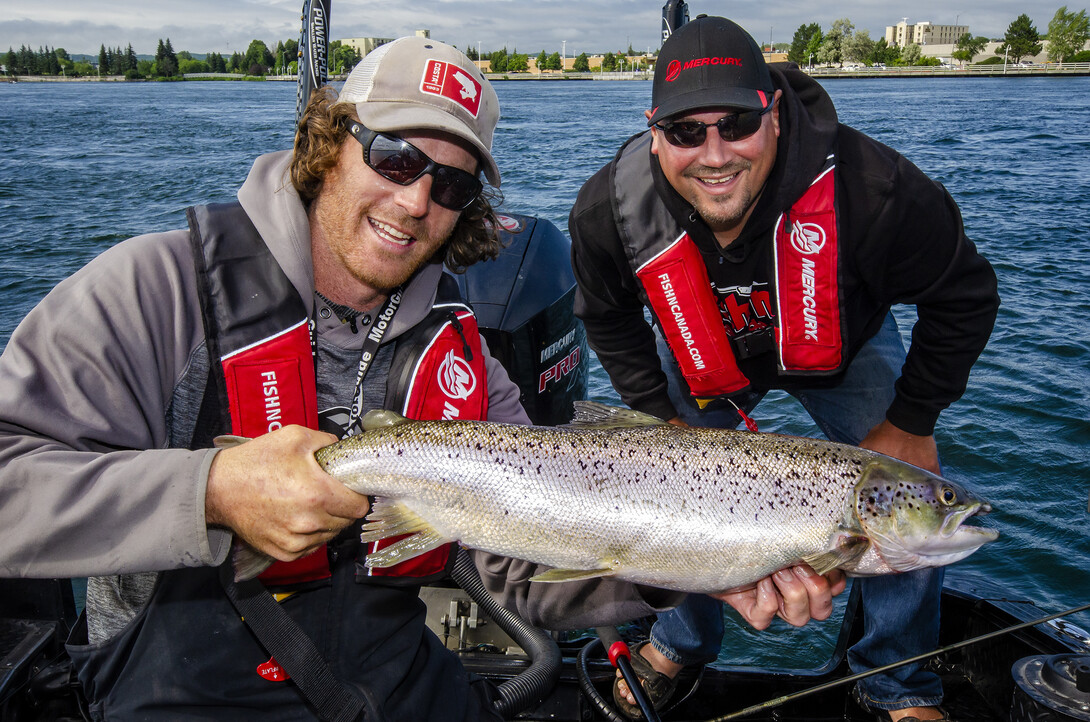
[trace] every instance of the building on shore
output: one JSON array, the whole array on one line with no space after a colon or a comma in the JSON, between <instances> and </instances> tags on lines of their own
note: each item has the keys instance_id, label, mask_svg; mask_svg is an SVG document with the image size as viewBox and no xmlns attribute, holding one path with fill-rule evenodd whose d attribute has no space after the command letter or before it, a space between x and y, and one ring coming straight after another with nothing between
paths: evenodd
<instances>
[{"instance_id":1,"label":"building on shore","mask_svg":"<svg viewBox=\"0 0 1090 722\"><path fill-rule=\"evenodd\" d=\"M392 42L395 38L365 37L361 38L352 38L340 39L340 43L345 46L350 46L356 49L361 58L365 56L379 46ZM415 31L415 36L420 37L427 38L431 37L429 28Z\"/></svg>"},{"instance_id":2,"label":"building on shore","mask_svg":"<svg viewBox=\"0 0 1090 722\"><path fill-rule=\"evenodd\" d=\"M906 18L901 21L893 26L886 26L885 38L887 45L903 48L910 44L915 44L922 47L930 45L954 45L962 35L969 32L969 27L960 25L937 25L926 21L908 25Z\"/></svg>"}]
</instances>

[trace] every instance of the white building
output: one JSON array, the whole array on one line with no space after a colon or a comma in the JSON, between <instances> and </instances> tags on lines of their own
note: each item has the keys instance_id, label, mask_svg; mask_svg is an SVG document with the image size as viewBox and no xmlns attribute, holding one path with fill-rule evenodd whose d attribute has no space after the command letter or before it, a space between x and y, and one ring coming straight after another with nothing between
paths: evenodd
<instances>
[{"instance_id":1,"label":"white building","mask_svg":"<svg viewBox=\"0 0 1090 722\"><path fill-rule=\"evenodd\" d=\"M909 25L906 18L894 26L887 26L885 36L887 45L903 48L910 44L916 44L922 46L941 44L955 44L961 36L969 31L968 26L954 25L936 25L926 21Z\"/></svg>"}]
</instances>

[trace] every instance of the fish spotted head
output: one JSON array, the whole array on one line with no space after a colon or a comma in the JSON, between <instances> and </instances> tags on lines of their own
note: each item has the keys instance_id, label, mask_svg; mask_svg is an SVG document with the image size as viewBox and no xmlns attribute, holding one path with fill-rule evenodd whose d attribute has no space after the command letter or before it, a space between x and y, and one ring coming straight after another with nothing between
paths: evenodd
<instances>
[{"instance_id":1,"label":"fish spotted head","mask_svg":"<svg viewBox=\"0 0 1090 722\"><path fill-rule=\"evenodd\" d=\"M854 571L856 575L911 571L918 568L943 566L967 557L984 544L997 538L998 531L965 524L971 517L991 512L991 506L959 485L917 467L884 457L869 463L855 488L854 509L856 520L872 546Z\"/></svg>"}]
</instances>

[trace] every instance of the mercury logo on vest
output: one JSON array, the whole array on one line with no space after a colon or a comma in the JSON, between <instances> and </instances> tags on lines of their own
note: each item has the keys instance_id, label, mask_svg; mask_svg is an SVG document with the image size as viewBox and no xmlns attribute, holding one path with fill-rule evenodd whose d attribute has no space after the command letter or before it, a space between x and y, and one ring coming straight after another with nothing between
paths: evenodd
<instances>
[{"instance_id":1,"label":"mercury logo on vest","mask_svg":"<svg viewBox=\"0 0 1090 722\"><path fill-rule=\"evenodd\" d=\"M440 389L448 397L455 400L466 400L475 389L477 381L469 364L463 359L459 357L452 350L447 353L439 367L437 377Z\"/></svg>"},{"instance_id":2,"label":"mercury logo on vest","mask_svg":"<svg viewBox=\"0 0 1090 722\"><path fill-rule=\"evenodd\" d=\"M826 244L826 235L824 229L819 224L811 223L802 223L796 220L792 225L790 240L793 247L802 254L811 255L819 253Z\"/></svg>"}]
</instances>

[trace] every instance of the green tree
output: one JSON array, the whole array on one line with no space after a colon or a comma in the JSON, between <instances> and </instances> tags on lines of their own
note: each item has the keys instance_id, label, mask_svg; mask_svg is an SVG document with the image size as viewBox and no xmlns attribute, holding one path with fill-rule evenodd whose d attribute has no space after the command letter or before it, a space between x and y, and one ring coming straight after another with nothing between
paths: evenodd
<instances>
[{"instance_id":1,"label":"green tree","mask_svg":"<svg viewBox=\"0 0 1090 722\"><path fill-rule=\"evenodd\" d=\"M824 40L824 34L819 31L812 36L806 47L806 51L808 59L808 63L812 63L813 60L819 60L820 50Z\"/></svg>"},{"instance_id":2,"label":"green tree","mask_svg":"<svg viewBox=\"0 0 1090 722\"><path fill-rule=\"evenodd\" d=\"M546 68L552 70L562 70L562 61L559 52L555 52L549 56L546 61Z\"/></svg>"},{"instance_id":3,"label":"green tree","mask_svg":"<svg viewBox=\"0 0 1090 722\"><path fill-rule=\"evenodd\" d=\"M902 50L900 58L899 64L905 66L910 66L918 64L923 55L920 46L915 43L910 43Z\"/></svg>"},{"instance_id":4,"label":"green tree","mask_svg":"<svg viewBox=\"0 0 1090 722\"><path fill-rule=\"evenodd\" d=\"M869 31L863 30L857 32L849 38L845 38L843 45L843 52L845 60L861 63L866 63L873 53L875 42L869 36Z\"/></svg>"},{"instance_id":5,"label":"green tree","mask_svg":"<svg viewBox=\"0 0 1090 722\"><path fill-rule=\"evenodd\" d=\"M843 64L843 44L854 34L854 25L849 19L844 18L834 21L831 28L825 35L817 55L820 62L828 64Z\"/></svg>"},{"instance_id":6,"label":"green tree","mask_svg":"<svg viewBox=\"0 0 1090 722\"><path fill-rule=\"evenodd\" d=\"M339 74L350 72L362 59L357 49L350 45L341 45L334 51L333 56L335 72Z\"/></svg>"},{"instance_id":7,"label":"green tree","mask_svg":"<svg viewBox=\"0 0 1090 722\"><path fill-rule=\"evenodd\" d=\"M154 70L155 74L160 77L174 77L178 72L178 61L168 38L165 42L160 38L157 49Z\"/></svg>"},{"instance_id":8,"label":"green tree","mask_svg":"<svg viewBox=\"0 0 1090 722\"><path fill-rule=\"evenodd\" d=\"M104 45L100 45L100 50L98 56L98 67L100 73L109 73L109 65L107 52ZM162 47L162 42L160 39L160 47Z\"/></svg>"},{"instance_id":9,"label":"green tree","mask_svg":"<svg viewBox=\"0 0 1090 722\"><path fill-rule=\"evenodd\" d=\"M479 58L477 49L471 44L467 44L465 54L470 60L477 61L481 58Z\"/></svg>"},{"instance_id":10,"label":"green tree","mask_svg":"<svg viewBox=\"0 0 1090 722\"><path fill-rule=\"evenodd\" d=\"M900 59L900 50L895 46L889 46L885 38L881 38L875 41L870 57L866 61L871 65L887 65L894 64Z\"/></svg>"},{"instance_id":11,"label":"green tree","mask_svg":"<svg viewBox=\"0 0 1090 722\"><path fill-rule=\"evenodd\" d=\"M509 55L507 61L507 72L527 72L529 68L529 58L528 54L518 54L517 49Z\"/></svg>"},{"instance_id":12,"label":"green tree","mask_svg":"<svg viewBox=\"0 0 1090 722\"><path fill-rule=\"evenodd\" d=\"M956 44L956 48L952 55L954 59L964 62L971 62L973 57L981 53L987 43L987 38L980 36L972 37L971 33L965 32L958 40Z\"/></svg>"},{"instance_id":13,"label":"green tree","mask_svg":"<svg viewBox=\"0 0 1090 722\"><path fill-rule=\"evenodd\" d=\"M801 66L805 66L809 64L809 51L808 47L815 34L821 35L821 29L819 23L801 24L797 30L796 30L787 53L787 59Z\"/></svg>"},{"instance_id":14,"label":"green tree","mask_svg":"<svg viewBox=\"0 0 1090 722\"><path fill-rule=\"evenodd\" d=\"M1067 11L1067 6L1063 6L1057 10L1048 27L1048 59L1055 62L1071 62L1073 57L1082 50L1090 36L1090 20L1085 9L1077 13Z\"/></svg>"},{"instance_id":15,"label":"green tree","mask_svg":"<svg viewBox=\"0 0 1090 722\"><path fill-rule=\"evenodd\" d=\"M16 70L17 62L17 57L12 47L10 45L9 48L3 59L3 64L5 68L5 72L9 75L14 75Z\"/></svg>"},{"instance_id":16,"label":"green tree","mask_svg":"<svg viewBox=\"0 0 1090 722\"><path fill-rule=\"evenodd\" d=\"M496 73L506 72L508 63L508 55L506 47L501 50L494 51L489 56L489 60L491 72Z\"/></svg>"},{"instance_id":17,"label":"green tree","mask_svg":"<svg viewBox=\"0 0 1090 722\"><path fill-rule=\"evenodd\" d=\"M536 66L539 72L546 70L547 57L546 53L543 49L536 58Z\"/></svg>"},{"instance_id":18,"label":"green tree","mask_svg":"<svg viewBox=\"0 0 1090 722\"><path fill-rule=\"evenodd\" d=\"M601 68L603 72L611 72L617 70L618 64L616 56L611 52L607 52L603 58Z\"/></svg>"},{"instance_id":19,"label":"green tree","mask_svg":"<svg viewBox=\"0 0 1090 722\"><path fill-rule=\"evenodd\" d=\"M588 57L584 51L574 60L573 69L576 72L589 72L590 69Z\"/></svg>"},{"instance_id":20,"label":"green tree","mask_svg":"<svg viewBox=\"0 0 1090 722\"><path fill-rule=\"evenodd\" d=\"M272 55L264 41L255 39L251 41L244 56L241 67L247 74L258 76L265 75L273 63ZM329 48L330 55L336 58L336 52L341 45L336 40ZM336 68L336 60L332 65Z\"/></svg>"},{"instance_id":21,"label":"green tree","mask_svg":"<svg viewBox=\"0 0 1090 722\"><path fill-rule=\"evenodd\" d=\"M126 64L128 69L135 70L137 69L138 61L137 57L130 42L126 50Z\"/></svg>"},{"instance_id":22,"label":"green tree","mask_svg":"<svg viewBox=\"0 0 1090 722\"><path fill-rule=\"evenodd\" d=\"M996 50L996 55L1005 56L1012 62L1017 63L1024 57L1034 56L1041 52L1042 46L1040 42L1040 35L1027 14L1021 14L1010 24L1004 37L1003 42Z\"/></svg>"}]
</instances>

